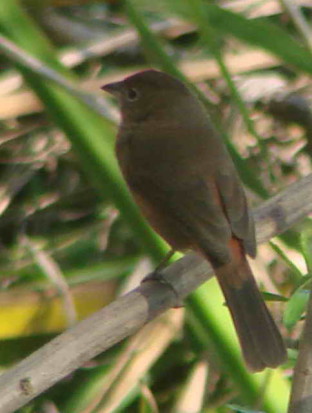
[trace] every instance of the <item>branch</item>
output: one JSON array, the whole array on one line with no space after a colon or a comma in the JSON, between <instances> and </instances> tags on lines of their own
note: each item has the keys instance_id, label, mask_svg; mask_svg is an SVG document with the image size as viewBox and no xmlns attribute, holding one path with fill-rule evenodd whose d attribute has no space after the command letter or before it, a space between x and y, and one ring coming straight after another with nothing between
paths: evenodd
<instances>
[{"instance_id":1,"label":"branch","mask_svg":"<svg viewBox=\"0 0 312 413\"><path fill-rule=\"evenodd\" d=\"M178 300L183 299L203 282L212 277L212 271L208 263L195 254L190 253L164 270L163 274L168 283L147 282L76 325L63 333L25 359L14 367L0 376L0 411L4 413L14 411L25 404L82 365L87 361L134 333L149 321L176 304L178 294ZM264 203L254 211L255 215L258 242L264 242L286 230L312 212L312 173L306 177L291 185L279 194Z\"/></svg>"}]
</instances>

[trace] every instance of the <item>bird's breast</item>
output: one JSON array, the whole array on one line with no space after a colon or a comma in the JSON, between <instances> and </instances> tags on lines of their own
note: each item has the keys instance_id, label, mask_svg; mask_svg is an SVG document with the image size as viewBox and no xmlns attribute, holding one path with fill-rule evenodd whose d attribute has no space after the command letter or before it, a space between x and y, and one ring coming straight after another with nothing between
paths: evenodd
<instances>
[{"instance_id":1,"label":"bird's breast","mask_svg":"<svg viewBox=\"0 0 312 413\"><path fill-rule=\"evenodd\" d=\"M134 125L122 125L119 131L116 148L117 156L123 174L129 186L133 187L142 177L163 183L166 187L182 185L199 177L214 175L216 167L221 164L224 156L224 150L219 139L214 139L209 130L201 125L179 122L168 123L155 121L151 124L146 122Z\"/></svg>"}]
</instances>

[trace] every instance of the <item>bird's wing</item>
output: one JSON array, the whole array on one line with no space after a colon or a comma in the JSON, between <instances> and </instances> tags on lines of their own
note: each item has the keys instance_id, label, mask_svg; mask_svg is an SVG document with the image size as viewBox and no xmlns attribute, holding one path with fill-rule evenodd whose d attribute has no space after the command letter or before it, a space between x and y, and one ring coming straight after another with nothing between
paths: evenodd
<instances>
[{"instance_id":1,"label":"bird's wing","mask_svg":"<svg viewBox=\"0 0 312 413\"><path fill-rule=\"evenodd\" d=\"M256 254L256 250L255 231L253 219L251 211L248 207L248 205L244 190L239 180L239 177L234 169L230 173L226 173L222 170L219 170L216 175L216 183L223 207L224 207L225 213L228 219L233 233L238 239L242 240L246 252L253 258Z\"/></svg>"},{"instance_id":2,"label":"bird's wing","mask_svg":"<svg viewBox=\"0 0 312 413\"><path fill-rule=\"evenodd\" d=\"M231 228L222 208L219 202L218 195L214 183L210 184L201 179L197 179L184 185L171 186L170 189L164 189L160 182L145 176L138 180L132 190L140 195L149 204L150 208L155 208L156 211L161 211L171 219L192 242L194 248L205 252L206 255L217 263L221 264L228 261L229 257L228 243L232 236Z\"/></svg>"}]
</instances>

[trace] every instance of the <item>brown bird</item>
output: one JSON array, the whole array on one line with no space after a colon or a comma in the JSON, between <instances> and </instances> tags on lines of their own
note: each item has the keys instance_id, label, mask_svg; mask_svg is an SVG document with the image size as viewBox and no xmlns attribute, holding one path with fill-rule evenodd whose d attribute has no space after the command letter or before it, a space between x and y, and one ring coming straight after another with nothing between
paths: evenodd
<instances>
[{"instance_id":1,"label":"brown bird","mask_svg":"<svg viewBox=\"0 0 312 413\"><path fill-rule=\"evenodd\" d=\"M238 335L247 366L254 371L259 371L267 367L276 367L286 360L286 352L282 338L261 296L246 257L246 253L253 258L256 254L255 230L252 216L247 204L245 195L241 182L230 157L220 137L213 127L204 107L195 96L182 82L167 74L154 70L147 70L133 75L121 81L105 85L102 89L118 98L122 117L117 139L116 151L121 170L132 193L143 214L157 232L169 243L173 250L195 250L204 256L212 266L222 289Z\"/></svg>"}]
</instances>

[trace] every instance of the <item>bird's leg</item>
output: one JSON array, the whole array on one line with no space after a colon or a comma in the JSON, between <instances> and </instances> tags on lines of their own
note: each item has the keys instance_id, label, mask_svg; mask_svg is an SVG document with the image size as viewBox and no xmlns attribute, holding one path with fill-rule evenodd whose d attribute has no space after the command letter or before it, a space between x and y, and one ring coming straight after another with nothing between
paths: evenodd
<instances>
[{"instance_id":1,"label":"bird's leg","mask_svg":"<svg viewBox=\"0 0 312 413\"><path fill-rule=\"evenodd\" d=\"M156 267L153 272L152 272L145 277L142 281L142 282L151 281L158 281L163 283L167 283L167 282L162 275L161 272L167 265L172 256L173 256L175 252L172 248L160 262Z\"/></svg>"},{"instance_id":2,"label":"bird's leg","mask_svg":"<svg viewBox=\"0 0 312 413\"><path fill-rule=\"evenodd\" d=\"M156 267L153 272L144 277L141 283L144 283L150 281L155 281L167 286L168 287L173 291L177 299L177 303L174 307L174 308L178 308L183 307L183 303L182 303L180 298L179 295L170 282L168 282L162 274L161 272L167 265L169 261L174 254L176 250L171 249L160 262Z\"/></svg>"},{"instance_id":3,"label":"bird's leg","mask_svg":"<svg viewBox=\"0 0 312 413\"><path fill-rule=\"evenodd\" d=\"M165 268L172 257L175 253L175 250L171 249L160 262L157 266L152 274L155 273L159 273Z\"/></svg>"}]
</instances>

